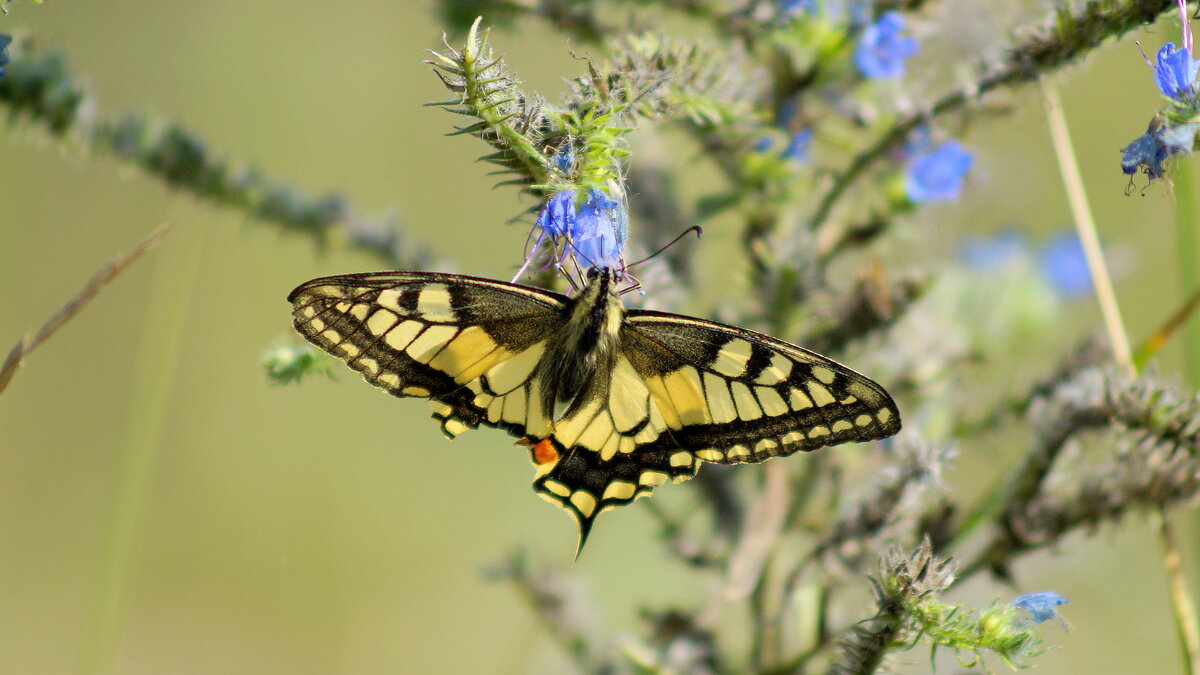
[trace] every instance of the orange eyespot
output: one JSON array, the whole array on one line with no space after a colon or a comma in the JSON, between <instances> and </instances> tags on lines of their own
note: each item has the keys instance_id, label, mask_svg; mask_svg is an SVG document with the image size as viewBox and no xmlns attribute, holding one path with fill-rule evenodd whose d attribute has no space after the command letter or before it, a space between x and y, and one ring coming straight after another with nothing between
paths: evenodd
<instances>
[{"instance_id":1,"label":"orange eyespot","mask_svg":"<svg viewBox=\"0 0 1200 675\"><path fill-rule=\"evenodd\" d=\"M550 439L544 439L535 443L526 443L531 445L530 450L532 461L539 466L555 462L559 459L559 455Z\"/></svg>"}]
</instances>

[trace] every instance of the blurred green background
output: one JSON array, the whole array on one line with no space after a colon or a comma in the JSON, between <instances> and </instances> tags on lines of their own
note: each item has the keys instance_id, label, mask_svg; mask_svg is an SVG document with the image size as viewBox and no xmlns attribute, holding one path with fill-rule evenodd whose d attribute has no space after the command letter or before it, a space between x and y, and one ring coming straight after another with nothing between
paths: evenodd
<instances>
[{"instance_id":1,"label":"blurred green background","mask_svg":"<svg viewBox=\"0 0 1200 675\"><path fill-rule=\"evenodd\" d=\"M47 318L82 286L100 264L168 220L176 229L30 358L0 400L0 673L49 673L75 670L90 634L92 656L125 673L559 672L569 664L510 587L485 581L484 570L521 546L540 560L568 566L575 543L575 524L532 494L526 453L499 431L474 431L448 444L421 403L398 401L360 383L351 372L286 388L267 385L259 365L262 351L291 334L287 292L311 276L377 269L375 260L335 249L321 255L311 243L169 189L156 180L16 122L0 138L0 352ZM457 119L420 104L446 96L422 59L442 36L432 3L286 1L184 3L52 0L11 5L0 31L32 34L41 49L64 51L74 74L89 83L103 116L138 109L179 123L206 139L212 153L245 160L309 193L339 190L365 215L399 209L407 229L460 271L508 279L526 236L526 225L503 223L530 203L492 185L477 140L442 136ZM1174 274L1172 196L1160 187L1127 198L1117 150L1141 133L1160 99L1132 40L1156 46L1170 38L1161 28L1109 45L1059 78L1076 148L1102 234L1121 260L1118 293L1134 341L1148 334L1180 301ZM1073 601L1063 609L1075 630L1045 632L1060 648L1036 660L1041 673L1171 672L1178 664L1158 545L1140 516L1018 564L1019 592L1054 589ZM958 237L1016 223L1042 237L1070 220L1035 89L1007 97L1016 113L977 125L964 142L978 153L965 199L919 211L896 240L873 251L895 268L931 269L953 257ZM638 626L638 607L700 603L713 581L683 572L657 545L654 521L636 506L606 516L571 575L579 578L613 638ZM492 38L515 72L552 100L581 68L564 40L541 23L522 22ZM994 480L1002 462L964 448L946 489L968 489ZM1066 306L1053 326L1066 345L1099 324L1093 306ZM982 604L1009 591L978 578L951 594L954 601ZM661 163L693 163L694 148L674 153L657 146L641 149ZM1194 528L1180 527L1192 581L1197 580ZM720 220L700 246L719 261ZM655 496L669 506L688 505L685 487ZM115 560L111 541L128 535L130 558ZM112 569L124 570L111 598L101 594ZM928 670L926 652L911 652L912 673ZM1174 377L1178 354L1166 353L1159 372ZM729 607L726 622L740 635L738 607Z\"/></svg>"}]
</instances>

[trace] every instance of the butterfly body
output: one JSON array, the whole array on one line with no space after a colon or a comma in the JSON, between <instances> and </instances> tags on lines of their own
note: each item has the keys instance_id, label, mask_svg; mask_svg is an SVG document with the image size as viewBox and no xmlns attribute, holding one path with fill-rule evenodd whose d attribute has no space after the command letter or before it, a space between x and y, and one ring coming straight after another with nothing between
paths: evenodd
<instances>
[{"instance_id":1,"label":"butterfly body","mask_svg":"<svg viewBox=\"0 0 1200 675\"><path fill-rule=\"evenodd\" d=\"M537 469L534 485L536 492L571 513L580 524L580 548L599 512L627 504L667 481L681 482L694 475L701 462L748 463L838 443L884 438L900 430L899 413L889 394L873 381L825 357L759 333L696 318L646 310L625 310L618 295L619 271L604 266L590 271L588 283L575 297L483 278L428 272L386 272L323 277L303 284L290 293L295 327L308 340L346 362L368 382L398 396L431 398L436 418L449 438L482 424L503 429L523 440Z\"/></svg>"}]
</instances>

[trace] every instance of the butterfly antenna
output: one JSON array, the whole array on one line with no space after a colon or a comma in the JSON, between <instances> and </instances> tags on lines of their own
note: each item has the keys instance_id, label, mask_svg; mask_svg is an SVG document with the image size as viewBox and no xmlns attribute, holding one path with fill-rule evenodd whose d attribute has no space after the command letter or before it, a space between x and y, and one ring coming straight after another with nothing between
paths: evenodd
<instances>
[{"instance_id":1,"label":"butterfly antenna","mask_svg":"<svg viewBox=\"0 0 1200 675\"><path fill-rule=\"evenodd\" d=\"M623 271L624 275L633 282L630 286L620 291L619 294L624 295L628 293L642 288L642 283L640 279L626 271L628 267L628 265Z\"/></svg>"},{"instance_id":2,"label":"butterfly antenna","mask_svg":"<svg viewBox=\"0 0 1200 675\"><path fill-rule=\"evenodd\" d=\"M651 260L678 242L691 232L696 232L698 239L702 234L702 227L694 225L686 229L665 245L650 255L642 259L628 264L624 267L627 269Z\"/></svg>"}]
</instances>

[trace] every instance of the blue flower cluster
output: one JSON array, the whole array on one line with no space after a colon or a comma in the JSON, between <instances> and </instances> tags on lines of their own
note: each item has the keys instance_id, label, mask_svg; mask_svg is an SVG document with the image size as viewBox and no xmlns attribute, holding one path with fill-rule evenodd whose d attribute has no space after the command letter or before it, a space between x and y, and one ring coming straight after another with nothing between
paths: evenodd
<instances>
[{"instance_id":1,"label":"blue flower cluster","mask_svg":"<svg viewBox=\"0 0 1200 675\"><path fill-rule=\"evenodd\" d=\"M901 34L905 25L903 16L894 11L889 11L864 29L854 54L854 61L860 72L868 78L877 79L900 77L904 72L905 62L918 52L918 44L915 38Z\"/></svg>"},{"instance_id":2,"label":"blue flower cluster","mask_svg":"<svg viewBox=\"0 0 1200 675\"><path fill-rule=\"evenodd\" d=\"M559 191L550 198L539 214L535 225L541 230L538 241L548 236L553 242L565 238L567 243L562 255L573 253L583 259L587 265L598 267L615 267L620 265L620 259L627 236L627 216L621 203L612 199L598 188L589 188L584 206L576 208L576 189L566 189Z\"/></svg>"}]
</instances>

